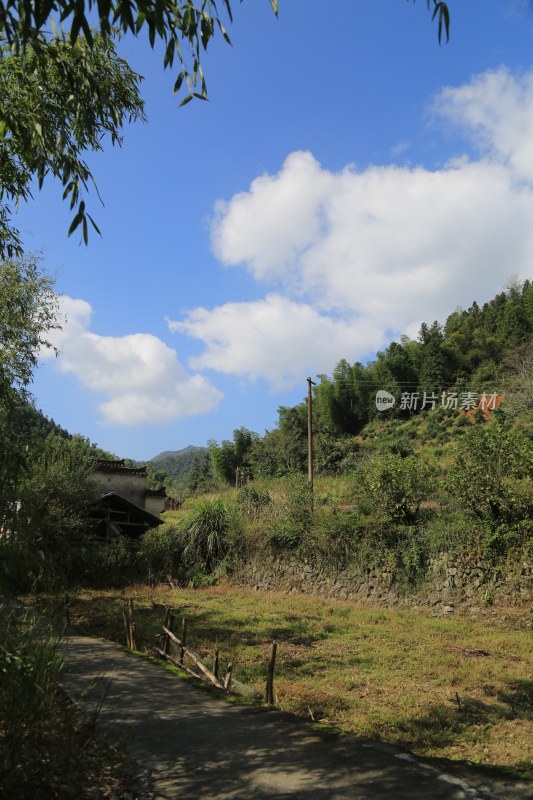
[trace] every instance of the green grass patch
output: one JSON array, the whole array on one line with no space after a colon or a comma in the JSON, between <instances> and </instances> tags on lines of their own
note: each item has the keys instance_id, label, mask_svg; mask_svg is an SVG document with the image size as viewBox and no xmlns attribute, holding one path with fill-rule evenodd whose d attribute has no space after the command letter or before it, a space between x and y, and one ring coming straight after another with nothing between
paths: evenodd
<instances>
[{"instance_id":1,"label":"green grass patch","mask_svg":"<svg viewBox=\"0 0 533 800\"><path fill-rule=\"evenodd\" d=\"M452 619L431 618L413 610L373 610L309 596L254 592L218 586L194 590L149 589L138 585L123 594L82 592L71 599L71 621L80 632L123 641L122 612L127 595L135 598L138 647L149 651L160 632L165 605L173 606L178 633L183 616L188 620L188 643L210 666L215 646L219 649L222 668L232 661L235 678L263 693L271 640L279 641L275 686L279 707L323 725L405 747L420 755L445 757L508 769L523 776L531 768L533 729L530 634L458 616Z\"/></svg>"}]
</instances>

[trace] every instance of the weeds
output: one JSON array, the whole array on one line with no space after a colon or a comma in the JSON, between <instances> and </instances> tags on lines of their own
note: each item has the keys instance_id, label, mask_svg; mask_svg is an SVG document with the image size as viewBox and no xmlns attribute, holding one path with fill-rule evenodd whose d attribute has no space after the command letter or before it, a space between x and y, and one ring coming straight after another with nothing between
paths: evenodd
<instances>
[{"instance_id":1,"label":"weeds","mask_svg":"<svg viewBox=\"0 0 533 800\"><path fill-rule=\"evenodd\" d=\"M161 627L163 605L169 605L188 618L188 642L209 663L216 642L222 662L233 662L235 678L262 692L272 639L279 641L275 686L280 707L309 719L311 713L320 724L406 747L421 755L445 757L507 767L519 774L526 774L531 751L532 708L531 703L531 652L528 632L504 630L493 625L464 619L432 619L411 610L376 610L357 608L345 603L304 596L286 596L218 587L194 590L150 590L134 586L138 645L150 650ZM85 594L74 599L70 613L80 631L122 640L121 611L124 596Z\"/></svg>"},{"instance_id":2,"label":"weeds","mask_svg":"<svg viewBox=\"0 0 533 800\"><path fill-rule=\"evenodd\" d=\"M58 687L55 680L61 665L60 640L32 616L13 612L0 605L0 738L0 796L20 800L47 800L51 798L76 797L80 800L95 800L104 796L128 796L133 799L136 795L131 788L132 779L126 764L119 755L97 739Z\"/></svg>"},{"instance_id":3,"label":"weeds","mask_svg":"<svg viewBox=\"0 0 533 800\"><path fill-rule=\"evenodd\" d=\"M177 526L177 531L183 541L183 557L188 564L209 575L223 560L229 552L232 535L234 545L236 544L235 537L238 532L236 516L230 504L220 499L206 500L186 516Z\"/></svg>"}]
</instances>

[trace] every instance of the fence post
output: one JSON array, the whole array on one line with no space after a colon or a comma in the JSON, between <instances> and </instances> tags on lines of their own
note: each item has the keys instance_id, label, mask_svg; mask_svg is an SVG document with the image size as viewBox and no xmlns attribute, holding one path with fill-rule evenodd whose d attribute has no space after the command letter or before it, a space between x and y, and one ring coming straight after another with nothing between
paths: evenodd
<instances>
[{"instance_id":1,"label":"fence post","mask_svg":"<svg viewBox=\"0 0 533 800\"><path fill-rule=\"evenodd\" d=\"M277 641L272 641L272 648L267 670L267 677L265 693L265 702L269 704L275 704L274 683L274 675L276 659L277 645Z\"/></svg>"},{"instance_id":2,"label":"fence post","mask_svg":"<svg viewBox=\"0 0 533 800\"><path fill-rule=\"evenodd\" d=\"M68 627L71 623L70 610L69 605L70 607L70 602L69 595L65 594L64 600L65 616L65 622Z\"/></svg>"},{"instance_id":3,"label":"fence post","mask_svg":"<svg viewBox=\"0 0 533 800\"><path fill-rule=\"evenodd\" d=\"M224 681L224 688L228 691L229 691L231 684L231 679L233 667L233 663L229 663L228 666L226 675Z\"/></svg>"},{"instance_id":4,"label":"fence post","mask_svg":"<svg viewBox=\"0 0 533 800\"><path fill-rule=\"evenodd\" d=\"M180 664L183 664L185 653L184 647L187 645L187 618L184 617L182 621L182 628L181 637L182 645L180 652L179 660Z\"/></svg>"}]
</instances>

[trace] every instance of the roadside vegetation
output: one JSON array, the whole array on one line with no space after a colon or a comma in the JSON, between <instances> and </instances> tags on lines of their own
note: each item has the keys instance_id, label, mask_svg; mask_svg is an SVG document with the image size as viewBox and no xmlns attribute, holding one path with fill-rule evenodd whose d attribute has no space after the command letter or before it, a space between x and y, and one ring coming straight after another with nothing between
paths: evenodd
<instances>
[{"instance_id":1,"label":"roadside vegetation","mask_svg":"<svg viewBox=\"0 0 533 800\"><path fill-rule=\"evenodd\" d=\"M96 736L93 725L79 714L55 683L61 664L61 640L51 629L46 629L42 621L38 625L32 613L10 610L0 604L0 796L17 800L51 800L77 797L81 800L109 798L113 800L132 800L136 797L133 769L123 755Z\"/></svg>"},{"instance_id":2,"label":"roadside vegetation","mask_svg":"<svg viewBox=\"0 0 533 800\"><path fill-rule=\"evenodd\" d=\"M81 633L108 637L124 644L123 611L127 597L134 597L137 649L149 653L160 635L166 605L176 614L175 628L179 633L182 617L188 618L188 644L211 665L215 648L220 650L221 670L231 661L236 679L264 693L267 661L273 639L278 641L275 689L279 708L316 722L318 730L345 732L394 744L424 756L436 756L504 768L516 775L533 778L531 736L533 722L530 632L465 618L437 619L411 609L389 610L355 608L352 604L313 597L248 591L222 585L198 590L137 586L121 591L80 591L69 596L69 615L72 626ZM63 607L55 598L42 596L38 604L50 613L63 614Z\"/></svg>"},{"instance_id":3,"label":"roadside vegetation","mask_svg":"<svg viewBox=\"0 0 533 800\"><path fill-rule=\"evenodd\" d=\"M0 594L19 596L53 612L69 594L69 618L77 629L123 641L122 614L125 596L135 596L138 647L149 652L161 627L163 606L171 606L190 621L194 648L207 658L218 646L223 660L234 662L236 678L261 690L271 640L279 640L276 690L280 707L309 718L321 726L394 743L419 753L495 765L530 776L531 678L528 632L462 618L458 608L453 619L436 619L410 609L373 610L311 597L242 592L226 582L243 563L294 560L313 562L326 574L388 572L397 595L414 596L426 581L433 558L476 557L495 576L512 575L518 565L531 564L533 445L531 378L533 371L533 285L513 285L485 306L455 311L443 325L423 325L418 339L393 343L366 366L340 361L331 377L321 376L314 390L315 476L313 497L307 482L307 407L280 408L278 426L262 436L240 427L229 441L211 442L180 479L165 475L157 464L150 471L151 489L163 484L180 503L178 510L165 514L165 524L145 534L137 546L120 535L104 543L92 537L88 514L93 495L89 478L94 458L106 456L89 442L69 434L32 408L29 387L37 356L55 325L53 292L36 259L11 263L0 277L0 310L9 347L0 348ZM55 644L10 621L1 608L0 768L9 796L24 797L61 796L100 797L108 756L118 777L109 779L119 794L128 790L119 761L96 742L58 692L54 680L58 665ZM79 760L95 778L78 791L71 765ZM381 413L374 404L377 389L396 399L391 409ZM479 589L487 609L494 600L490 580ZM22 695L30 699L18 715Z\"/></svg>"}]
</instances>

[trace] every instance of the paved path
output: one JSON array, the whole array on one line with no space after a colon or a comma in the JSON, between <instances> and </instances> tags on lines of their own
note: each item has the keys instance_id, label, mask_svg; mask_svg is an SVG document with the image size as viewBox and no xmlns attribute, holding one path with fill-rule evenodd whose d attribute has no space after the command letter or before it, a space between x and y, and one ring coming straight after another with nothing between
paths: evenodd
<instances>
[{"instance_id":1,"label":"paved path","mask_svg":"<svg viewBox=\"0 0 533 800\"><path fill-rule=\"evenodd\" d=\"M87 713L97 715L97 724L103 727L110 738L128 750L141 768L143 787L150 798L158 800L477 800L484 798L503 800L523 800L530 796L525 786L519 787L509 782L491 781L482 773L457 771L452 775L442 769L422 764L397 750L350 737L327 740L315 734L305 722L275 711L265 711L255 706L236 706L179 678L146 659L127 652L112 643L100 639L72 636L65 641L65 666L60 680L68 693Z\"/></svg>"}]
</instances>

